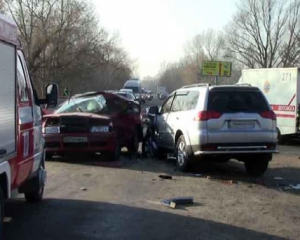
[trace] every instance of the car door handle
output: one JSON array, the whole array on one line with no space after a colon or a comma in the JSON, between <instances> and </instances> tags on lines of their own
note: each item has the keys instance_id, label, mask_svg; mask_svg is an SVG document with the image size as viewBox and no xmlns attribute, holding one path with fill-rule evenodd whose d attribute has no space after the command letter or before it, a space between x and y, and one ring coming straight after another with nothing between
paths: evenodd
<instances>
[{"instance_id":1,"label":"car door handle","mask_svg":"<svg viewBox=\"0 0 300 240\"><path fill-rule=\"evenodd\" d=\"M6 149L0 149L0 156L4 155L8 152L7 151Z\"/></svg>"}]
</instances>

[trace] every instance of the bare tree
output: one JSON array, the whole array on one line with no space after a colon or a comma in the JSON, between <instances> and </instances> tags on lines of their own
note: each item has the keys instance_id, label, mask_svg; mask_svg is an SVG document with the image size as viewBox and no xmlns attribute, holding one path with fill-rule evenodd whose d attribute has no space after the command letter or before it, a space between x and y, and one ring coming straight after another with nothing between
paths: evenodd
<instances>
[{"instance_id":1,"label":"bare tree","mask_svg":"<svg viewBox=\"0 0 300 240\"><path fill-rule=\"evenodd\" d=\"M131 75L130 60L127 53L120 46L116 36L110 36L104 28L100 26L92 5L89 1L81 0L5 0L5 11L13 17L18 26L23 47L28 60L29 69L33 77L34 82L41 93L46 82L53 81L57 82L63 87L67 85L72 92L79 92L105 88L109 85L114 88L114 82L119 86L121 81L126 81Z\"/></svg>"},{"instance_id":2,"label":"bare tree","mask_svg":"<svg viewBox=\"0 0 300 240\"><path fill-rule=\"evenodd\" d=\"M226 29L227 49L227 56L240 62L250 68L260 67L265 68L288 66L295 63L298 54L299 24L299 0L241 0L237 6L238 9L232 20L228 25Z\"/></svg>"},{"instance_id":3,"label":"bare tree","mask_svg":"<svg viewBox=\"0 0 300 240\"><path fill-rule=\"evenodd\" d=\"M196 36L189 42L188 43L186 47L186 51L187 55L192 57L195 59L204 59L212 61L220 60L220 57L221 59L223 54L225 43L225 41L222 32L219 32L212 29L208 29L208 30Z\"/></svg>"}]
</instances>

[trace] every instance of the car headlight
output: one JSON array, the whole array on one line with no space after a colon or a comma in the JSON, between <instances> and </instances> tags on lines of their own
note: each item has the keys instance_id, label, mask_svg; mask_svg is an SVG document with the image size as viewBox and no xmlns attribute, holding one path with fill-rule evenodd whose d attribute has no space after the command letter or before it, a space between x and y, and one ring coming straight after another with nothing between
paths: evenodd
<instances>
[{"instance_id":1,"label":"car headlight","mask_svg":"<svg viewBox=\"0 0 300 240\"><path fill-rule=\"evenodd\" d=\"M60 133L60 127L58 126L53 126L49 127L44 127L43 129L43 133L48 134Z\"/></svg>"},{"instance_id":2,"label":"car headlight","mask_svg":"<svg viewBox=\"0 0 300 240\"><path fill-rule=\"evenodd\" d=\"M91 132L94 133L109 132L109 126L94 126L91 128Z\"/></svg>"}]
</instances>

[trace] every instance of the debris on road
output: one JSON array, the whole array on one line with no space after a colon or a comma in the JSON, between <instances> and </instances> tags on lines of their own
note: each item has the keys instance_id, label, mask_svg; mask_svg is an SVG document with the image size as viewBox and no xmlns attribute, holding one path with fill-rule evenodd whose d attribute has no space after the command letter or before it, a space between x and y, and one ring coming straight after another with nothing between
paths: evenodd
<instances>
[{"instance_id":1,"label":"debris on road","mask_svg":"<svg viewBox=\"0 0 300 240\"><path fill-rule=\"evenodd\" d=\"M283 180L283 178L281 177L274 177L274 180Z\"/></svg>"},{"instance_id":2,"label":"debris on road","mask_svg":"<svg viewBox=\"0 0 300 240\"><path fill-rule=\"evenodd\" d=\"M295 185L289 184L291 185L284 185L286 186L282 185L284 186L279 186L279 190L287 191L290 190L300 190L300 184Z\"/></svg>"},{"instance_id":3,"label":"debris on road","mask_svg":"<svg viewBox=\"0 0 300 240\"><path fill-rule=\"evenodd\" d=\"M168 180L172 179L172 176L168 175L159 175L159 178L164 179L170 179Z\"/></svg>"},{"instance_id":4,"label":"debris on road","mask_svg":"<svg viewBox=\"0 0 300 240\"><path fill-rule=\"evenodd\" d=\"M235 180L229 180L227 181L222 181L222 183L227 184L235 184L239 183Z\"/></svg>"},{"instance_id":5,"label":"debris on road","mask_svg":"<svg viewBox=\"0 0 300 240\"><path fill-rule=\"evenodd\" d=\"M85 191L87 191L87 188L83 187L81 187L80 190Z\"/></svg>"},{"instance_id":6,"label":"debris on road","mask_svg":"<svg viewBox=\"0 0 300 240\"><path fill-rule=\"evenodd\" d=\"M189 205L194 204L193 198L191 197L179 197L177 198L167 199L162 201L161 203L164 205L169 206L171 208L175 209L177 205Z\"/></svg>"},{"instance_id":7,"label":"debris on road","mask_svg":"<svg viewBox=\"0 0 300 240\"><path fill-rule=\"evenodd\" d=\"M171 159L172 160L176 160L176 156L175 158L174 154L167 154L167 159L170 160Z\"/></svg>"}]
</instances>

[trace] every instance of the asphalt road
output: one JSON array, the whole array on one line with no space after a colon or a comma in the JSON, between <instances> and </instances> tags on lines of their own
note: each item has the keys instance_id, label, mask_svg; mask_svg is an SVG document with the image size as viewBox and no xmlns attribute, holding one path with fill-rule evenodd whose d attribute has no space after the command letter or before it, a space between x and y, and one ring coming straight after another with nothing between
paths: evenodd
<instances>
[{"instance_id":1,"label":"asphalt road","mask_svg":"<svg viewBox=\"0 0 300 240\"><path fill-rule=\"evenodd\" d=\"M234 162L227 164L214 164L202 163L195 167L192 172L183 174L176 171L174 163L166 160L162 161L154 159L130 159L124 154L119 162L108 163L100 159L91 159L86 156L75 156L63 159L56 159L47 162L48 179L44 201L38 204L27 204L21 195L18 199L8 201L6 205L4 235L5 240L50 240L70 239L74 240L115 239L193 239L300 239L300 190L286 189L290 185L300 184L300 176L299 143L288 146L280 146L280 154L276 155L264 177L256 179L249 178L246 174L242 164ZM171 209L161 204L161 200L169 198L185 196L194 198L194 204ZM161 173L171 175L173 180L162 180L158 177Z\"/></svg>"}]
</instances>

